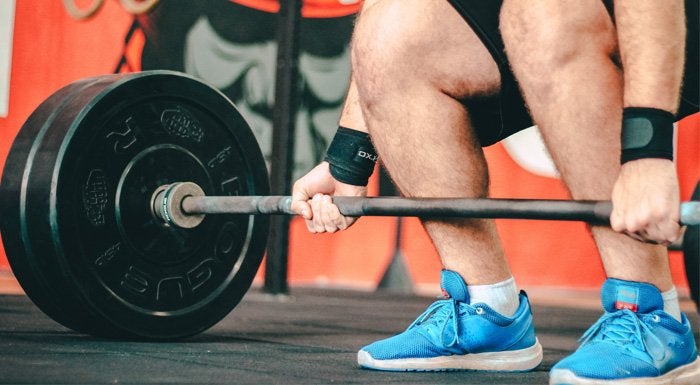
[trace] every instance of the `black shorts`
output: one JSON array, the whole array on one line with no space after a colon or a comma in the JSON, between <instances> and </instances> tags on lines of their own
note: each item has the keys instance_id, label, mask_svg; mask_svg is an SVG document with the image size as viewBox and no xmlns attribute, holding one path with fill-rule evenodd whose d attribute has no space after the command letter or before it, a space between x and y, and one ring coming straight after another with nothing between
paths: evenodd
<instances>
[{"instance_id":1,"label":"black shorts","mask_svg":"<svg viewBox=\"0 0 700 385\"><path fill-rule=\"evenodd\" d=\"M473 122L482 146L487 146L495 143L534 124L527 109L522 95L509 65L504 49L504 44L499 29L499 16L502 0L448 0L479 37L498 65L501 76L501 92L497 97L481 100L467 102ZM681 103L678 114L678 120L699 111L699 85L698 48L700 44L698 40L699 33L698 28L699 0L686 0L687 32L685 74L681 97ZM603 0L608 11L612 14L612 0Z\"/></svg>"}]
</instances>

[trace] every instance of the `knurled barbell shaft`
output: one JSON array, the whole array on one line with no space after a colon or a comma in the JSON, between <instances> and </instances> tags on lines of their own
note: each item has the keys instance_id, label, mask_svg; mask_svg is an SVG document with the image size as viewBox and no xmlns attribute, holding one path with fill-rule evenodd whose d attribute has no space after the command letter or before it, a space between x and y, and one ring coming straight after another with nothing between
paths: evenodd
<instances>
[{"instance_id":1,"label":"knurled barbell shaft","mask_svg":"<svg viewBox=\"0 0 700 385\"><path fill-rule=\"evenodd\" d=\"M427 218L448 217L532 219L572 221L581 221L593 224L608 225L612 207L609 201L540 200L528 199L499 199L363 197L334 196L333 200L342 214L349 216L413 216ZM272 215L277 214L293 215L290 196L205 196L200 187L188 181L159 188L154 195L153 209L156 216L171 224L182 227L195 227L203 218L204 214ZM700 202L684 202L681 206L681 224L700 224Z\"/></svg>"},{"instance_id":2,"label":"knurled barbell shaft","mask_svg":"<svg viewBox=\"0 0 700 385\"><path fill-rule=\"evenodd\" d=\"M549 200L492 199L440 198L361 197L334 196L333 200L342 214L349 216L394 216L439 217L498 218L562 220L573 221L582 221L599 224L607 224L611 209L610 202ZM182 203L182 209L187 214L296 214L290 209L291 197L287 196L230 196L228 197L186 197Z\"/></svg>"},{"instance_id":3,"label":"knurled barbell shaft","mask_svg":"<svg viewBox=\"0 0 700 385\"><path fill-rule=\"evenodd\" d=\"M332 198L342 214L350 216L398 216L443 217L498 218L558 220L569 221L582 221L594 224L608 224L613 204L607 201L536 200L520 199L477 199L455 198L410 198L388 197L349 197L337 196ZM290 209L291 197L287 196L231 196L229 197L186 197L182 203L183 211L187 214L296 214ZM700 224L700 202L686 202L682 204L681 217L681 224Z\"/></svg>"}]
</instances>

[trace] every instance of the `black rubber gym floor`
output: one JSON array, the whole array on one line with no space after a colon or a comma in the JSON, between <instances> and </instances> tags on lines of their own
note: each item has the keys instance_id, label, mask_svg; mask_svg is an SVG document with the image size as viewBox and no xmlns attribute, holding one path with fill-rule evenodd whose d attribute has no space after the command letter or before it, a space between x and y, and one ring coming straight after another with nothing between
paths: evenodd
<instances>
[{"instance_id":1,"label":"black rubber gym floor","mask_svg":"<svg viewBox=\"0 0 700 385\"><path fill-rule=\"evenodd\" d=\"M403 330L433 300L426 297L301 288L293 290L291 298L272 298L253 289L228 317L203 334L173 343L151 343L102 340L67 330L46 317L23 295L0 295L0 384L350 384L547 384L549 370L554 363L575 348L577 339L598 317L601 311L578 307L561 307L534 302L533 310L538 336L544 347L544 361L534 372L509 374L472 372L418 373L392 373L363 370L356 367L356 351L365 344ZM700 321L697 313L691 311L690 317L697 332Z\"/></svg>"}]
</instances>

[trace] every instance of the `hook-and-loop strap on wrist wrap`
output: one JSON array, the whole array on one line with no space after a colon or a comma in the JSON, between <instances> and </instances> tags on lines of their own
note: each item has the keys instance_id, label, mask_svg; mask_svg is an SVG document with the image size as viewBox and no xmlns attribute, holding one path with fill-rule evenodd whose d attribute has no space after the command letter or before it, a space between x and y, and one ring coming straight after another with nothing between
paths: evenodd
<instances>
[{"instance_id":1,"label":"hook-and-loop strap on wrist wrap","mask_svg":"<svg viewBox=\"0 0 700 385\"><path fill-rule=\"evenodd\" d=\"M622 151L621 154L621 163L623 164L629 161L646 158L657 158L673 160L673 143L674 129L673 125L675 118L673 114L667 111L653 108L627 107L623 111L621 142Z\"/></svg>"},{"instance_id":2,"label":"hook-and-loop strap on wrist wrap","mask_svg":"<svg viewBox=\"0 0 700 385\"><path fill-rule=\"evenodd\" d=\"M346 128L341 126L337 131L328 149L324 160L328 162L330 166L330 173L335 179L343 183L359 186L366 186L378 159L378 155L371 142L369 135L363 132Z\"/></svg>"}]
</instances>

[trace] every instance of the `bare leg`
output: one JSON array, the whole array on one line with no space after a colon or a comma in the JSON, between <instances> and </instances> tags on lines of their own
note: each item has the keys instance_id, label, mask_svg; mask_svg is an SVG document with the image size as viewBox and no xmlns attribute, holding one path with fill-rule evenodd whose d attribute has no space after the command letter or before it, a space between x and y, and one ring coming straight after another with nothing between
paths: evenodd
<instances>
[{"instance_id":1,"label":"bare leg","mask_svg":"<svg viewBox=\"0 0 700 385\"><path fill-rule=\"evenodd\" d=\"M382 0L362 12L357 23L353 45L353 67L365 121L381 159L403 195L427 197L485 197L488 192L488 175L483 153L469 121L469 113L459 101L467 97L496 93L500 87L500 78L497 67L486 49L453 8L446 1L400 0ZM435 245L446 269L457 271L469 285L488 284L503 281L511 275L492 220L427 220L423 222Z\"/></svg>"},{"instance_id":2,"label":"bare leg","mask_svg":"<svg viewBox=\"0 0 700 385\"><path fill-rule=\"evenodd\" d=\"M514 73L519 80L532 115L540 128L564 181L575 199L610 199L614 183L620 170L620 126L623 98L623 78L614 60L617 50L614 26L600 0L540 0L536 1L506 0L501 11L501 29ZM665 247L653 246L639 242L604 227L593 227L592 231L597 243L607 275L614 278L651 283L663 292L673 287Z\"/></svg>"},{"instance_id":3,"label":"bare leg","mask_svg":"<svg viewBox=\"0 0 700 385\"><path fill-rule=\"evenodd\" d=\"M477 96L493 95L500 89L500 74L490 54L453 8L445 1L405 0L381 0L360 14L353 43L353 68L363 116L379 155L403 195L414 197L485 197L488 192L488 176L484 155L470 120L469 112L460 101ZM364 368L398 370L435 370L458 369L516 371L531 370L542 361L542 349L536 338L528 301L518 295L492 220L423 220L446 270L441 275L441 284L450 298L436 301L405 332L363 347L358 353L358 364ZM490 323L487 314L503 313L512 319L507 325Z\"/></svg>"}]
</instances>

